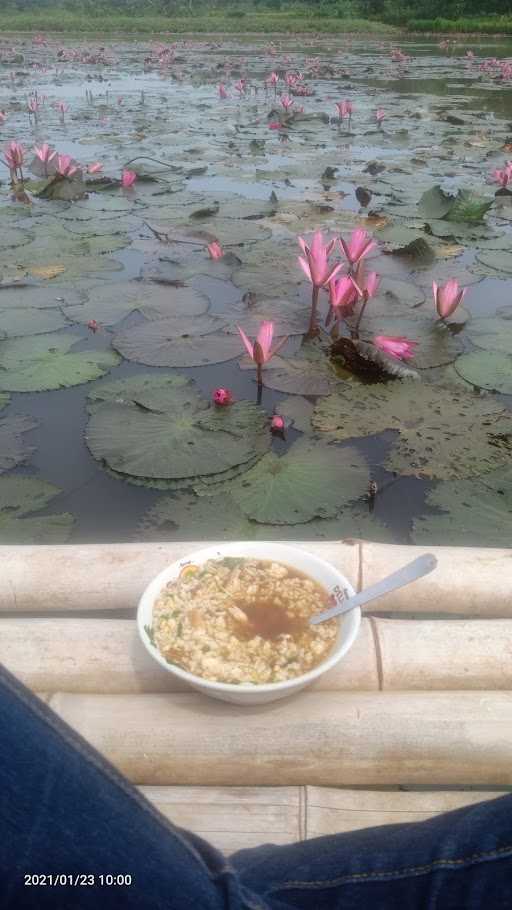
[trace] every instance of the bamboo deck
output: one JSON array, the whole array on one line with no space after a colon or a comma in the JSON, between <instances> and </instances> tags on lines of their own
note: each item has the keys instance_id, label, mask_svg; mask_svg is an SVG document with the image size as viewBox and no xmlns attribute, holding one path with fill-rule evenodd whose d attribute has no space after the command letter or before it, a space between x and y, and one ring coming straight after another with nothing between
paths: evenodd
<instances>
[{"instance_id":1,"label":"bamboo deck","mask_svg":"<svg viewBox=\"0 0 512 910\"><path fill-rule=\"evenodd\" d=\"M374 603L362 623L360 635L343 663L302 693L283 701L248 708L214 701L190 690L149 658L138 640L133 617L140 593L154 575L175 559L205 545L188 543L29 547L0 547L0 661L108 758L172 820L203 835L225 851L266 842L285 843L313 836L405 820L416 820L512 789L512 550L452 548L429 548L439 559L435 573ZM337 565L358 589L370 585L427 549L355 541L300 544Z\"/></svg>"}]
</instances>

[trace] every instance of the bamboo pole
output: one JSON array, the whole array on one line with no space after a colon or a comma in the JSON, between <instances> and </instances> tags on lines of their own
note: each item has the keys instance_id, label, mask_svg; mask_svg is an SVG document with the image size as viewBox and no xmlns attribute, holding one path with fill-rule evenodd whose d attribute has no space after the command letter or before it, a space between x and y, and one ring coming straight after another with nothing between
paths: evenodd
<instances>
[{"instance_id":1,"label":"bamboo pole","mask_svg":"<svg viewBox=\"0 0 512 910\"><path fill-rule=\"evenodd\" d=\"M226 704L195 694L113 695L81 695L58 693L51 697L50 706L135 783L159 785L280 785L385 786L389 785L498 786L512 785L512 693L495 692L364 693L306 692L297 697L266 705L246 707Z\"/></svg>"},{"instance_id":2,"label":"bamboo pole","mask_svg":"<svg viewBox=\"0 0 512 910\"><path fill-rule=\"evenodd\" d=\"M136 607L141 594L149 582L172 562L213 543L205 541L183 542L92 545L32 546L0 546L0 611L21 612L33 611L38 613L62 611L124 610ZM293 546L302 548L331 562L341 570L353 585L357 586L359 567L359 546L357 542L294 542Z\"/></svg>"},{"instance_id":3,"label":"bamboo pole","mask_svg":"<svg viewBox=\"0 0 512 910\"><path fill-rule=\"evenodd\" d=\"M267 843L283 844L296 842L305 838L305 810L304 787L153 787L140 787L141 792L173 823L196 833L226 853Z\"/></svg>"},{"instance_id":4,"label":"bamboo pole","mask_svg":"<svg viewBox=\"0 0 512 910\"><path fill-rule=\"evenodd\" d=\"M428 552L433 553L438 559L437 568L429 575L372 603L371 612L441 613L489 617L512 617L512 549L449 547L416 547L363 542L361 548L360 582L362 588L368 587L404 565L418 555Z\"/></svg>"},{"instance_id":5,"label":"bamboo pole","mask_svg":"<svg viewBox=\"0 0 512 910\"><path fill-rule=\"evenodd\" d=\"M379 662L382 671L382 688L387 691L394 690L460 690L469 689L512 690L512 620L394 620L375 618L370 621L375 625Z\"/></svg>"},{"instance_id":6,"label":"bamboo pole","mask_svg":"<svg viewBox=\"0 0 512 910\"><path fill-rule=\"evenodd\" d=\"M0 661L26 685L35 691L58 691L94 693L165 692L190 692L190 686L162 668L150 656L141 643L133 620L102 618L66 618L0 617ZM320 678L315 684L317 689L331 690L359 689L378 690L378 676L373 634L368 620L363 620L358 638L344 660L334 669Z\"/></svg>"},{"instance_id":7,"label":"bamboo pole","mask_svg":"<svg viewBox=\"0 0 512 910\"><path fill-rule=\"evenodd\" d=\"M306 801L307 809L306 824L307 838L328 835L376 826L421 821L441 813L502 796L504 792L474 791L438 791L420 792L351 790L331 788L306 787Z\"/></svg>"}]
</instances>

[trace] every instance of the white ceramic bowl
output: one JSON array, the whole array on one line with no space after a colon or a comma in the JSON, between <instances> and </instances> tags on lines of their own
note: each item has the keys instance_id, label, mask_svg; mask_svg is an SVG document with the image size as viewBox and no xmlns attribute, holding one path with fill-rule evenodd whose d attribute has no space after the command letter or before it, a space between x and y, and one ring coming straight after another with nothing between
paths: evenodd
<instances>
[{"instance_id":1,"label":"white ceramic bowl","mask_svg":"<svg viewBox=\"0 0 512 910\"><path fill-rule=\"evenodd\" d=\"M199 565L210 559L232 556L274 560L288 565L308 575L330 591L338 585L347 597L355 593L348 580L331 564L301 548L272 542L237 542L223 544L196 551L174 563L164 570L148 585L139 602L137 617L138 631L143 644L151 655L163 668L189 683L192 687L214 698L238 704L254 704L270 702L290 695L308 685L343 659L357 637L361 620L360 608L356 608L338 619L338 632L336 641L328 657L321 663L305 674L283 682L263 684L228 684L204 679L168 662L150 640L144 626L152 626L153 606L165 585L171 580L176 578L187 564Z\"/></svg>"}]
</instances>

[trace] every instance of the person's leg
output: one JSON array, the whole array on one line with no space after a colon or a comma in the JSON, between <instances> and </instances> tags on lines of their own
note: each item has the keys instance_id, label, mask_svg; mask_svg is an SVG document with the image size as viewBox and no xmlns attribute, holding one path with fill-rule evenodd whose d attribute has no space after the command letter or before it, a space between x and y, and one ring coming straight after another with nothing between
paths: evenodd
<instances>
[{"instance_id":1,"label":"person's leg","mask_svg":"<svg viewBox=\"0 0 512 910\"><path fill-rule=\"evenodd\" d=\"M245 885L260 894L273 910L372 910L508 910L512 907L512 794L440 815L423 822L385 826L312 839L295 845L277 847L270 845L252 850L242 850L232 855L231 860Z\"/></svg>"},{"instance_id":2,"label":"person's leg","mask_svg":"<svg viewBox=\"0 0 512 910\"><path fill-rule=\"evenodd\" d=\"M238 878L222 854L201 839L172 825L91 747L0 666L0 907L4 910L50 910L115 908L147 910L268 910L265 904L239 884Z\"/></svg>"}]
</instances>

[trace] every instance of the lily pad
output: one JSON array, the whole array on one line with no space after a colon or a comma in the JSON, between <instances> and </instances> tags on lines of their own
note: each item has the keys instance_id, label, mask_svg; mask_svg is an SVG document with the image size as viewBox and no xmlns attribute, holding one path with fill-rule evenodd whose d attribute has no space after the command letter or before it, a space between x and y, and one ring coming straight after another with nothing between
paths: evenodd
<instances>
[{"instance_id":1,"label":"lily pad","mask_svg":"<svg viewBox=\"0 0 512 910\"><path fill-rule=\"evenodd\" d=\"M90 351L70 352L71 347L77 342L82 340L80 336L73 335L44 334L31 337L10 339L0 342L0 390L23 392L49 390L70 387L98 378L120 362L118 355L111 351Z\"/></svg>"},{"instance_id":2,"label":"lily pad","mask_svg":"<svg viewBox=\"0 0 512 910\"><path fill-rule=\"evenodd\" d=\"M176 367L199 366L231 360L240 353L240 339L233 335L221 334L214 331L225 324L225 320L219 317L205 315L188 319L184 317L152 321L117 334L112 341L113 345L126 359L153 366Z\"/></svg>"},{"instance_id":3,"label":"lily pad","mask_svg":"<svg viewBox=\"0 0 512 910\"><path fill-rule=\"evenodd\" d=\"M23 438L23 434L37 427L39 421L27 416L16 415L8 418L0 419L0 474L26 462L36 450L34 446L28 445Z\"/></svg>"},{"instance_id":4,"label":"lily pad","mask_svg":"<svg viewBox=\"0 0 512 910\"><path fill-rule=\"evenodd\" d=\"M269 540L274 539L311 540L315 539L336 540L346 536L384 542L393 540L391 534L385 526L361 507L350 507L333 519L314 519L304 524L286 525L261 524L247 518L229 495L200 497L192 495L181 495L177 498L164 496L144 515L136 539L165 540L173 539L184 540L197 540L197 528L204 528L207 535L217 540Z\"/></svg>"},{"instance_id":5,"label":"lily pad","mask_svg":"<svg viewBox=\"0 0 512 910\"><path fill-rule=\"evenodd\" d=\"M231 496L247 517L257 522L279 525L291 525L305 522L317 517L326 518L335 516L346 503L358 499L368 487L369 473L364 459L353 449L324 445L317 440L303 438L296 441L284 455L279 457L273 453L267 454L249 471L231 486Z\"/></svg>"},{"instance_id":6,"label":"lily pad","mask_svg":"<svg viewBox=\"0 0 512 910\"><path fill-rule=\"evenodd\" d=\"M484 484L475 481L443 482L427 494L426 504L440 510L442 514L429 514L414 518L412 533L413 541L420 545L433 543L437 545L478 546L500 547L512 537L512 497L510 493L510 469L508 469L509 484L506 494L494 491ZM498 472L501 477L508 472L506 468ZM497 476L495 472L485 478Z\"/></svg>"},{"instance_id":7,"label":"lily pad","mask_svg":"<svg viewBox=\"0 0 512 910\"><path fill-rule=\"evenodd\" d=\"M386 467L401 474L443 479L467 478L488 472L509 461L512 453L512 415L490 396L477 396L462 389L434 386L406 381L385 384L365 385L354 383L344 385L342 392L322 399L316 406L312 420L313 428L338 440L343 440L372 435L387 430L396 430L398 435L386 460Z\"/></svg>"},{"instance_id":8,"label":"lily pad","mask_svg":"<svg viewBox=\"0 0 512 910\"><path fill-rule=\"evenodd\" d=\"M0 337L17 337L48 333L60 330L68 324L59 309L37 309L27 308L0 310Z\"/></svg>"},{"instance_id":9,"label":"lily pad","mask_svg":"<svg viewBox=\"0 0 512 910\"><path fill-rule=\"evenodd\" d=\"M512 273L512 254L509 249L507 250L482 250L477 253L477 257L478 261L492 269L510 274Z\"/></svg>"},{"instance_id":10,"label":"lily pad","mask_svg":"<svg viewBox=\"0 0 512 910\"><path fill-rule=\"evenodd\" d=\"M469 328L469 334L472 342L480 348L491 351L498 351L504 353L508 353L512 351L512 319L498 316L492 317L474 319Z\"/></svg>"},{"instance_id":11,"label":"lily pad","mask_svg":"<svg viewBox=\"0 0 512 910\"><path fill-rule=\"evenodd\" d=\"M395 337L404 337L419 343L414 352L414 357L410 362L410 366L416 369L422 370L445 365L454 361L464 348L459 337L453 335L445 324L432 319L389 317L377 319L370 319L362 324L363 330L362 334L370 341L372 336L379 334Z\"/></svg>"},{"instance_id":12,"label":"lily pad","mask_svg":"<svg viewBox=\"0 0 512 910\"><path fill-rule=\"evenodd\" d=\"M447 215L454 203L454 197L447 194L438 185L423 193L423 194L418 204L418 208L421 214L428 218L442 219Z\"/></svg>"},{"instance_id":13,"label":"lily pad","mask_svg":"<svg viewBox=\"0 0 512 910\"><path fill-rule=\"evenodd\" d=\"M92 288L88 291L89 300L77 306L66 307L64 311L67 318L75 322L86 324L93 319L103 325L114 325L136 309L149 319L183 316L190 317L205 313L209 306L209 298L192 288L173 288L150 283L132 282L117 283Z\"/></svg>"},{"instance_id":14,"label":"lily pad","mask_svg":"<svg viewBox=\"0 0 512 910\"><path fill-rule=\"evenodd\" d=\"M231 319L226 328L227 333L238 334L238 325L240 325L249 336L256 336L262 321L272 321L274 325L274 336L281 336L301 335L306 332L309 324L309 309L300 303L281 299L271 298L257 301L251 305L238 306L235 310L225 313Z\"/></svg>"},{"instance_id":15,"label":"lily pad","mask_svg":"<svg viewBox=\"0 0 512 910\"><path fill-rule=\"evenodd\" d=\"M86 432L86 440L93 456L117 472L142 478L181 479L219 473L248 461L257 454L262 454L269 446L268 422L262 409L247 402L239 402L225 409L213 409L198 393L192 381L176 375L158 376L134 376L124 381L105 385L92 395L93 411Z\"/></svg>"},{"instance_id":16,"label":"lily pad","mask_svg":"<svg viewBox=\"0 0 512 910\"><path fill-rule=\"evenodd\" d=\"M506 394L512 394L512 357L498 352L483 351L466 354L459 358L455 364L456 371L462 378L476 387Z\"/></svg>"},{"instance_id":17,"label":"lily pad","mask_svg":"<svg viewBox=\"0 0 512 910\"><path fill-rule=\"evenodd\" d=\"M46 508L53 498L61 492L58 487L34 477L12 475L0 478L0 543L9 545L24 544L61 544L66 542L72 530L74 521L73 516L68 513L63 513L38 517L26 517L39 510Z\"/></svg>"},{"instance_id":18,"label":"lily pad","mask_svg":"<svg viewBox=\"0 0 512 910\"><path fill-rule=\"evenodd\" d=\"M278 413L286 419L292 426L296 430L305 433L310 433L312 429L311 420L314 408L313 404L303 397L294 395L278 403Z\"/></svg>"}]
</instances>

